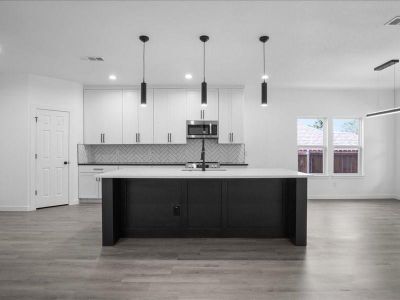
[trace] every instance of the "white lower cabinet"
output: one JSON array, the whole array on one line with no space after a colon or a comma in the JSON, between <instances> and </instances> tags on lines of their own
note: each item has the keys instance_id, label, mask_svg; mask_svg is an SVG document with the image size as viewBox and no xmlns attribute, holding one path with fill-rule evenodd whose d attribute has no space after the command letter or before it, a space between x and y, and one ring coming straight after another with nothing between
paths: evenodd
<instances>
[{"instance_id":1,"label":"white lower cabinet","mask_svg":"<svg viewBox=\"0 0 400 300\"><path fill-rule=\"evenodd\" d=\"M118 169L118 166L95 166L79 166L79 199L101 199L102 197L101 184L101 180L97 180L95 176L101 173L116 170Z\"/></svg>"}]
</instances>

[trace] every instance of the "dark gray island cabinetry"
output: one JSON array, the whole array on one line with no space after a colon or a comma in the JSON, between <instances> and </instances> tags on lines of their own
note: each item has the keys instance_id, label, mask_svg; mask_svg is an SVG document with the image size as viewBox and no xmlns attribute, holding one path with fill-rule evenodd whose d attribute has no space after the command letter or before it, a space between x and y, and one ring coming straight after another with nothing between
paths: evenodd
<instances>
[{"instance_id":1,"label":"dark gray island cabinetry","mask_svg":"<svg viewBox=\"0 0 400 300\"><path fill-rule=\"evenodd\" d=\"M99 175L103 182L103 206L102 210L103 232L103 246L113 246L120 237L237 237L288 238L296 245L302 246L306 245L307 231L307 178L305 174L286 170L252 169L246 170L208 171L204 172L198 171L185 172L180 169L173 169L142 168L113 171Z\"/></svg>"}]
</instances>

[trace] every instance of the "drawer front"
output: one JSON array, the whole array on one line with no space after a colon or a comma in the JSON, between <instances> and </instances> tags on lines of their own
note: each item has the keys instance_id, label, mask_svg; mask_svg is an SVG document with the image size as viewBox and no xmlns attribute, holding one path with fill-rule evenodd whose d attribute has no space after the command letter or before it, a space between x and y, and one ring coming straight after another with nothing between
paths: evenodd
<instances>
[{"instance_id":1,"label":"drawer front","mask_svg":"<svg viewBox=\"0 0 400 300\"><path fill-rule=\"evenodd\" d=\"M90 172L90 173L94 172L95 173L101 173L116 170L118 169L118 166L97 165L96 165L86 165L82 166L79 166L79 172L82 173L86 173Z\"/></svg>"}]
</instances>

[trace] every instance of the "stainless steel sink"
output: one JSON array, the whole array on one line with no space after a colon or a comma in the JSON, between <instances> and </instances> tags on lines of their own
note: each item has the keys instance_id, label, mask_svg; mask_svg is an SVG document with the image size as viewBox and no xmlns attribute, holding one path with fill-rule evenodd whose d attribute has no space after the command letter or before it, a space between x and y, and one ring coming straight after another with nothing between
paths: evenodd
<instances>
[{"instance_id":1,"label":"stainless steel sink","mask_svg":"<svg viewBox=\"0 0 400 300\"><path fill-rule=\"evenodd\" d=\"M206 172L211 171L226 171L226 169L220 168L208 168L207 167ZM200 168L184 168L186 169L182 169L182 171L202 171L202 169Z\"/></svg>"}]
</instances>

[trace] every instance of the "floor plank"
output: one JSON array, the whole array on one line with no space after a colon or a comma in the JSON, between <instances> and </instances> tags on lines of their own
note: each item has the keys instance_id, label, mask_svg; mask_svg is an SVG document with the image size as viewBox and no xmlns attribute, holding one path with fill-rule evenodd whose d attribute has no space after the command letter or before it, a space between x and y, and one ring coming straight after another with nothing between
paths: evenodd
<instances>
[{"instance_id":1,"label":"floor plank","mask_svg":"<svg viewBox=\"0 0 400 300\"><path fill-rule=\"evenodd\" d=\"M284 239L123 239L114 247L101 247L101 208L99 204L91 204L50 208L31 212L0 212L0 299L172 299L176 300L233 299L398 299L400 292L400 202L395 200L313 200L309 202L308 235L308 247L296 247Z\"/></svg>"}]
</instances>

